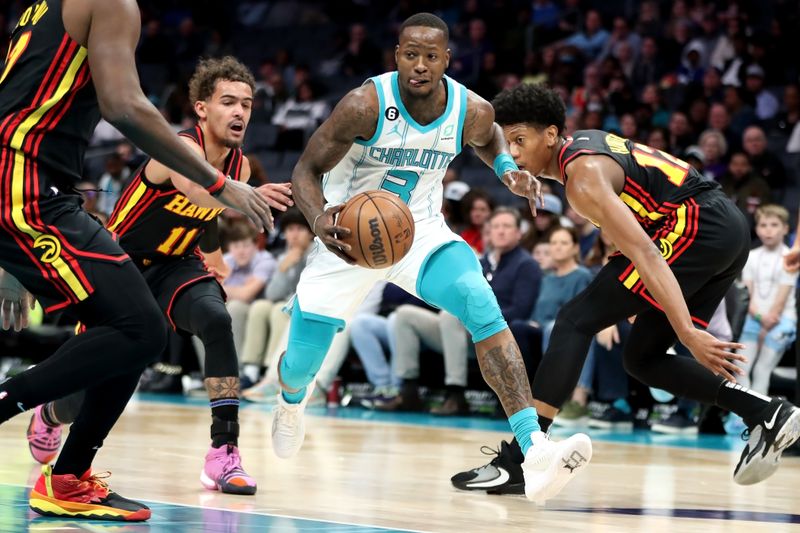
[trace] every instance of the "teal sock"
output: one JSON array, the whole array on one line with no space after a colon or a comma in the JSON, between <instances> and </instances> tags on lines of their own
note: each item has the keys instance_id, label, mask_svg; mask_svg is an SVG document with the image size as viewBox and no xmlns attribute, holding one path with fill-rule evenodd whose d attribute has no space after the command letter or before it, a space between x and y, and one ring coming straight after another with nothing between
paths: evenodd
<instances>
[{"instance_id":1,"label":"teal sock","mask_svg":"<svg viewBox=\"0 0 800 533\"><path fill-rule=\"evenodd\" d=\"M522 451L524 456L532 444L531 437L531 433L540 430L537 413L534 407L528 407L514 414L509 418L509 422Z\"/></svg>"},{"instance_id":2,"label":"teal sock","mask_svg":"<svg viewBox=\"0 0 800 533\"><path fill-rule=\"evenodd\" d=\"M626 399L618 399L613 402L612 406L622 412L626 414L631 414L631 408L629 404Z\"/></svg>"},{"instance_id":3,"label":"teal sock","mask_svg":"<svg viewBox=\"0 0 800 533\"><path fill-rule=\"evenodd\" d=\"M301 402L304 398L306 394L307 387L303 387L303 388L294 393L283 390L282 395L284 399L287 403L293 404L297 404Z\"/></svg>"}]
</instances>

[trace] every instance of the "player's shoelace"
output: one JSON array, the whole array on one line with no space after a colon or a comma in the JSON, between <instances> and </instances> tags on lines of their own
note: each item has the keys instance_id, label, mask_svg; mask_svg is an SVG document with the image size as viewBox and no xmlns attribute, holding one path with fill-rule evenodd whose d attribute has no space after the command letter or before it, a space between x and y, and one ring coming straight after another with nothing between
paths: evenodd
<instances>
[{"instance_id":1,"label":"player's shoelace","mask_svg":"<svg viewBox=\"0 0 800 533\"><path fill-rule=\"evenodd\" d=\"M84 503L97 503L106 498L110 491L107 484L104 480L111 476L110 472L105 471L98 474L94 474L84 480L76 479L54 479L51 481L52 485L58 485L53 487L60 499L67 499Z\"/></svg>"},{"instance_id":2,"label":"player's shoelace","mask_svg":"<svg viewBox=\"0 0 800 533\"><path fill-rule=\"evenodd\" d=\"M241 465L241 458L239 454L234 451L232 446L228 445L228 449L222 470L222 476L225 481L235 477L247 475Z\"/></svg>"},{"instance_id":3,"label":"player's shoelace","mask_svg":"<svg viewBox=\"0 0 800 533\"><path fill-rule=\"evenodd\" d=\"M277 429L279 434L286 436L293 436L296 432L295 430L298 422L298 418L300 413L300 409L283 407L278 417L278 425Z\"/></svg>"},{"instance_id":4,"label":"player's shoelace","mask_svg":"<svg viewBox=\"0 0 800 533\"><path fill-rule=\"evenodd\" d=\"M49 451L57 449L60 443L61 428L51 426L44 424L40 424L45 428L43 432L39 427L38 431L34 431L27 435L28 441L39 448Z\"/></svg>"}]
</instances>

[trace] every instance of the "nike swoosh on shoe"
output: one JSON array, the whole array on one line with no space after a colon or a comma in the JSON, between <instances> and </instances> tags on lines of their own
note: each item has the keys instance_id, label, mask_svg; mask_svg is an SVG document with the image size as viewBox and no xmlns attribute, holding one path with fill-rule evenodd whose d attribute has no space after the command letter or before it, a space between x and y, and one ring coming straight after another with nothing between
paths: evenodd
<instances>
[{"instance_id":1,"label":"nike swoosh on shoe","mask_svg":"<svg viewBox=\"0 0 800 533\"><path fill-rule=\"evenodd\" d=\"M510 480L510 475L508 471L501 467L496 467L500 475L498 477L491 480L475 483L471 482L467 482L466 485L472 488L489 488L499 486L504 484Z\"/></svg>"}]
</instances>

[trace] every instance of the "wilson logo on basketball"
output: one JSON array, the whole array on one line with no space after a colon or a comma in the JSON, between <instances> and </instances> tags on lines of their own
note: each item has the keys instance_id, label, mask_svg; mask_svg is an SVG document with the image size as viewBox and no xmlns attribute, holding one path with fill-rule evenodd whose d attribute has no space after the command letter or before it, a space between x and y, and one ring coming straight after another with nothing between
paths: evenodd
<instances>
[{"instance_id":1,"label":"wilson logo on basketball","mask_svg":"<svg viewBox=\"0 0 800 533\"><path fill-rule=\"evenodd\" d=\"M368 222L372 239L369 248L372 258L373 265L381 265L388 262L384 243L381 234L377 218L370 218Z\"/></svg>"}]
</instances>

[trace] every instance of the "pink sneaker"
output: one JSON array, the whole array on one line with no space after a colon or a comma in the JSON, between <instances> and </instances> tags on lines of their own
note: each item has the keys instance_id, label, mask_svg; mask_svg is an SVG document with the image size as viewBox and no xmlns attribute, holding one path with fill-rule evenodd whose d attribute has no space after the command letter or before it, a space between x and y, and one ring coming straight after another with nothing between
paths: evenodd
<instances>
[{"instance_id":1,"label":"pink sneaker","mask_svg":"<svg viewBox=\"0 0 800 533\"><path fill-rule=\"evenodd\" d=\"M203 486L209 490L219 490L223 493L245 495L254 495L257 488L256 481L243 470L238 448L232 445L226 445L219 448L210 448L205 459L205 465L200 480Z\"/></svg>"},{"instance_id":2,"label":"pink sneaker","mask_svg":"<svg viewBox=\"0 0 800 533\"><path fill-rule=\"evenodd\" d=\"M42 464L48 464L56 458L61 444L61 439L62 429L61 425L53 426L46 423L42 416L43 405L39 405L35 409L32 415L27 431L27 439L29 443L29 449L32 456L36 461Z\"/></svg>"}]
</instances>

